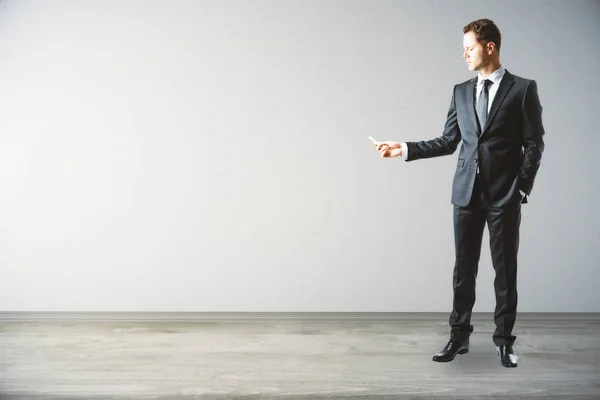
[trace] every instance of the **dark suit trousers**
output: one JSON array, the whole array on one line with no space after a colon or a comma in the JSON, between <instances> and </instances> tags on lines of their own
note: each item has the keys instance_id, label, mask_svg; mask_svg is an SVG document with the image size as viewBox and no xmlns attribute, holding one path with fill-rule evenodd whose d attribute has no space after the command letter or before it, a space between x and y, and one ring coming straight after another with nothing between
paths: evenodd
<instances>
[{"instance_id":1,"label":"dark suit trousers","mask_svg":"<svg viewBox=\"0 0 600 400\"><path fill-rule=\"evenodd\" d=\"M451 329L451 337L455 340L461 340L469 337L473 330L471 323L471 316L476 294L475 289L484 228L487 221L489 233L492 262L495 273L494 285L496 301L494 320L496 328L492 338L496 345L513 344L516 338L512 333L516 318L517 300L517 257L519 242L519 231L521 216L521 204L517 201L504 208L488 207L482 193L479 178L476 177L471 203L466 207L454 206L454 225L456 257L453 278L453 308L449 321Z\"/></svg>"}]
</instances>

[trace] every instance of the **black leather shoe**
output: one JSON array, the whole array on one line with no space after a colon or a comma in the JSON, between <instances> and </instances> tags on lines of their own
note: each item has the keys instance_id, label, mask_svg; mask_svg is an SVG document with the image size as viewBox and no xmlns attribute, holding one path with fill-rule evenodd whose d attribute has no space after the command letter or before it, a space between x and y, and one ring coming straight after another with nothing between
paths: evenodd
<instances>
[{"instance_id":1,"label":"black leather shoe","mask_svg":"<svg viewBox=\"0 0 600 400\"><path fill-rule=\"evenodd\" d=\"M519 363L519 360L513 349L511 345L501 345L496 347L498 356L500 356L501 362L504 367L511 368L517 367Z\"/></svg>"},{"instance_id":2,"label":"black leather shoe","mask_svg":"<svg viewBox=\"0 0 600 400\"><path fill-rule=\"evenodd\" d=\"M443 349L436 353L433 357L433 361L438 362L447 362L451 361L455 358L457 354L464 354L468 353L469 349L469 340L461 341L456 341L450 340Z\"/></svg>"}]
</instances>

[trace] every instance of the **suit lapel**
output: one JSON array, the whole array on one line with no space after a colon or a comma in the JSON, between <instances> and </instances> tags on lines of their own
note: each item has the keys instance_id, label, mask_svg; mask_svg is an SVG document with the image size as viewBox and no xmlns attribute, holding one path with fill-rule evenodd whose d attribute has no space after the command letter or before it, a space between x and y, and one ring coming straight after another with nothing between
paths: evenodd
<instances>
[{"instance_id":1,"label":"suit lapel","mask_svg":"<svg viewBox=\"0 0 600 400\"><path fill-rule=\"evenodd\" d=\"M504 100L510 89L514 83L514 76L507 71L506 70L504 75L494 98L490 111L489 111L485 126L481 129L481 134L485 133L485 132L490 125L494 118L500 106ZM475 116L476 122L478 118Z\"/></svg>"},{"instance_id":2,"label":"suit lapel","mask_svg":"<svg viewBox=\"0 0 600 400\"><path fill-rule=\"evenodd\" d=\"M469 116L473 122L477 130L478 137L481 133L478 121L476 114L475 103L475 98L476 100L475 94L477 78L474 78L469 81L466 88L467 92L467 104L468 112Z\"/></svg>"}]
</instances>

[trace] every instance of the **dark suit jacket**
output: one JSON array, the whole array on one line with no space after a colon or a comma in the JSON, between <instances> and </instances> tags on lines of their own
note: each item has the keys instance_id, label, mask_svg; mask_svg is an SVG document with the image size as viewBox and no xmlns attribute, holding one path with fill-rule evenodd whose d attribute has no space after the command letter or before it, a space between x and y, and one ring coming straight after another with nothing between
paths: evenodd
<instances>
[{"instance_id":1,"label":"dark suit jacket","mask_svg":"<svg viewBox=\"0 0 600 400\"><path fill-rule=\"evenodd\" d=\"M527 203L527 198L520 195L519 189L528 195L531 193L544 148L544 130L542 122L542 107L539 100L536 81L514 76L506 70L495 96L485 126L481 130L477 119L475 106L477 78L455 85L444 131L442 136L431 140L407 143L407 161L453 154L462 140L457 166L453 182L451 203L463 207L470 203L476 173L479 166L482 191L489 205L493 207L502 207L520 202Z\"/></svg>"}]
</instances>

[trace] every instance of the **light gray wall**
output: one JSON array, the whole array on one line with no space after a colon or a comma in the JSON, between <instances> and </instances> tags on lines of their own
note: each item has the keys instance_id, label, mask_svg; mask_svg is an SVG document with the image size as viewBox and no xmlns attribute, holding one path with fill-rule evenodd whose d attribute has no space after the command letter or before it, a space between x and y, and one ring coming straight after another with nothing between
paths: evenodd
<instances>
[{"instance_id":1,"label":"light gray wall","mask_svg":"<svg viewBox=\"0 0 600 400\"><path fill-rule=\"evenodd\" d=\"M538 80L548 144L530 202L523 209L519 278L520 311L600 311L597 271L600 230L597 146L600 81L600 7L598 1L404 1L102 1L1 1L0 7L0 310L116 311L451 311L454 250L450 190L457 155L413 162L380 159L368 138L399 141L431 139L442 133L453 85L472 77L462 58L462 28L468 21L486 16L496 21L503 33L502 62L511 73ZM493 275L486 230L474 311L493 311Z\"/></svg>"}]
</instances>

